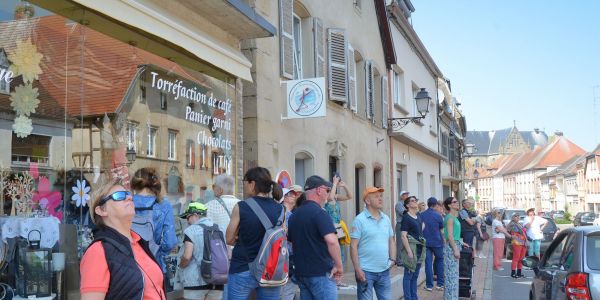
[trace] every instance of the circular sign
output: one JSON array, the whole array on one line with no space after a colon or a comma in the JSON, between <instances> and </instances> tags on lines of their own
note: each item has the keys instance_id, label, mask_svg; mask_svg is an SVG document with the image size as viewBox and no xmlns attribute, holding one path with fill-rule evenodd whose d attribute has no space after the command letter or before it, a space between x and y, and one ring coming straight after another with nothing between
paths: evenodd
<instances>
[{"instance_id":1,"label":"circular sign","mask_svg":"<svg viewBox=\"0 0 600 300\"><path fill-rule=\"evenodd\" d=\"M304 116L310 116L318 112L323 103L323 91L315 82L308 80L301 80L292 87L288 96L288 105L297 115Z\"/></svg>"},{"instance_id":2,"label":"circular sign","mask_svg":"<svg viewBox=\"0 0 600 300\"><path fill-rule=\"evenodd\" d=\"M282 170L277 174L276 179L277 184L282 188L286 188L290 186L292 183L291 177L289 173L286 170Z\"/></svg>"}]
</instances>

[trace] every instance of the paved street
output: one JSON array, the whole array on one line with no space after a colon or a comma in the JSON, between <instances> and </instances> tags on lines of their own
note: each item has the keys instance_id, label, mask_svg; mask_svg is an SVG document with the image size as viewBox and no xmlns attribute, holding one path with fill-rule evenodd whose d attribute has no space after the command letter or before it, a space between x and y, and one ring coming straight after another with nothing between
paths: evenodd
<instances>
[{"instance_id":1,"label":"paved street","mask_svg":"<svg viewBox=\"0 0 600 300\"><path fill-rule=\"evenodd\" d=\"M493 271L493 286L492 293L493 295L492 300L507 300L528 299L528 295L533 275L533 271L529 270L524 270L524 275L527 277L520 279L514 279L510 277L511 260L503 260L502 266L506 270L500 271Z\"/></svg>"}]
</instances>

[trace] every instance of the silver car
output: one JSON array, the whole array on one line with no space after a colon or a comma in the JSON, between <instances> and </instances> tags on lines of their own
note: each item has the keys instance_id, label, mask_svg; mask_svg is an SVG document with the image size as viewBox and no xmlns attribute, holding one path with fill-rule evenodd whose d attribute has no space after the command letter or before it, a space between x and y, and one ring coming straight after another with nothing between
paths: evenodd
<instances>
[{"instance_id":1,"label":"silver car","mask_svg":"<svg viewBox=\"0 0 600 300\"><path fill-rule=\"evenodd\" d=\"M549 246L547 251L541 260L531 256L523 259L523 264L533 269L535 273L530 292L529 299L600 299L600 227L596 226L571 228L561 231L553 242Z\"/></svg>"}]
</instances>

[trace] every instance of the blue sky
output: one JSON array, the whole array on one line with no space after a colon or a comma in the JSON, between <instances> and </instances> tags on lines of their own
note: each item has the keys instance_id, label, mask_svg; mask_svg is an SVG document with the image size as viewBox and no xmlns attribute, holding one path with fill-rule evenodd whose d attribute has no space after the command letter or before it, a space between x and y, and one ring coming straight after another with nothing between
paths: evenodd
<instances>
[{"instance_id":1,"label":"blue sky","mask_svg":"<svg viewBox=\"0 0 600 300\"><path fill-rule=\"evenodd\" d=\"M413 26L444 75L451 80L453 93L461 102L469 130L490 130L511 127L514 119L520 130L544 129L549 136L556 130L563 131L565 136L586 150L591 151L600 141L600 87L596 88L597 108L594 114L594 87L600 84L600 1L585 0L577 1L532 0L522 1L459 0L455 1L423 0L412 0L416 10L412 16Z\"/></svg>"}]
</instances>

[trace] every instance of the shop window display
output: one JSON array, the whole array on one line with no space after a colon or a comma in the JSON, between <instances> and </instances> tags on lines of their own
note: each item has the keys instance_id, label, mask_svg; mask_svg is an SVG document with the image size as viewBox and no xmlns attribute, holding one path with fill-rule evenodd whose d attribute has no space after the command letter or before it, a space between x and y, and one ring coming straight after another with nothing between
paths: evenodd
<instances>
[{"instance_id":1,"label":"shop window display","mask_svg":"<svg viewBox=\"0 0 600 300\"><path fill-rule=\"evenodd\" d=\"M0 237L1 249L13 248L33 230L39 230L46 249L66 253L65 292L76 298L79 278L79 259L92 240L94 226L89 217L89 201L105 176L129 178L137 169L148 167L156 169L164 183L162 194L172 205L176 214L192 200L210 201L212 177L222 173L235 174L237 113L232 102L236 99L235 78L214 78L137 47L134 43L127 43L23 1L8 0L0 2L0 141ZM0 280L14 286L16 278L5 255L0 255Z\"/></svg>"}]
</instances>

